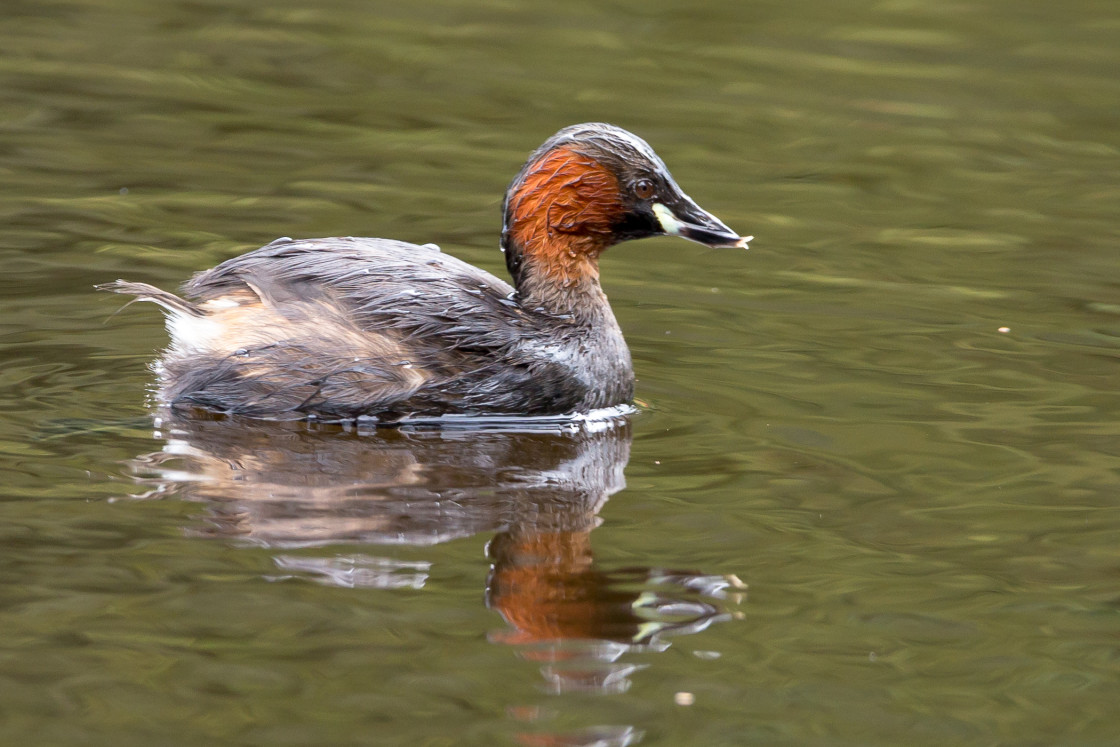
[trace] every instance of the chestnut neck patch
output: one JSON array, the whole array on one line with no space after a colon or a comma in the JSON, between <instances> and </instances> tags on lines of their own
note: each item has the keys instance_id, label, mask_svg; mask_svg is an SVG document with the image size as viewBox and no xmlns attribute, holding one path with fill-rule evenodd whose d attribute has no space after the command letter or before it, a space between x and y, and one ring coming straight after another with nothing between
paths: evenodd
<instances>
[{"instance_id":1,"label":"chestnut neck patch","mask_svg":"<svg viewBox=\"0 0 1120 747\"><path fill-rule=\"evenodd\" d=\"M617 177L597 161L566 147L558 147L544 154L526 168L518 181L512 186L507 209L507 259L517 287L551 285L557 288L568 288L598 279L598 258L602 251L615 242L614 227L624 210Z\"/></svg>"}]
</instances>

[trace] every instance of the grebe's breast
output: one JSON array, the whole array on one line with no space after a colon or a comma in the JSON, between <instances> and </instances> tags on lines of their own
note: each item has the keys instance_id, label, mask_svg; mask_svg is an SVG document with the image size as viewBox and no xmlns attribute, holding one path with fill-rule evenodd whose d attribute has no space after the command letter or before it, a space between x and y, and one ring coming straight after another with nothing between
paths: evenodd
<instances>
[{"instance_id":1,"label":"grebe's breast","mask_svg":"<svg viewBox=\"0 0 1120 747\"><path fill-rule=\"evenodd\" d=\"M160 366L165 400L263 417L305 417L310 414L328 418L433 416L450 413L493 412L557 414L627 402L632 387L629 354L603 297L604 319L593 326L520 305L511 285L436 248L383 239L333 238L294 241L284 238L197 275L183 287L201 314L172 313L168 321L173 341Z\"/></svg>"}]
</instances>

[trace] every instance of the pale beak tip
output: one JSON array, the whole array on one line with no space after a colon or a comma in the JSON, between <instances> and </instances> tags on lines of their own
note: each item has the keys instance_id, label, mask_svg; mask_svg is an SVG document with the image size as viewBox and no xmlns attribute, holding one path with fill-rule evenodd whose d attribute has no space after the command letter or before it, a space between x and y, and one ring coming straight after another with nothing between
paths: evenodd
<instances>
[{"instance_id":1,"label":"pale beak tip","mask_svg":"<svg viewBox=\"0 0 1120 747\"><path fill-rule=\"evenodd\" d=\"M749 250L749 242L754 240L754 236L746 236L740 238L733 246L733 248L741 248L745 250Z\"/></svg>"}]
</instances>

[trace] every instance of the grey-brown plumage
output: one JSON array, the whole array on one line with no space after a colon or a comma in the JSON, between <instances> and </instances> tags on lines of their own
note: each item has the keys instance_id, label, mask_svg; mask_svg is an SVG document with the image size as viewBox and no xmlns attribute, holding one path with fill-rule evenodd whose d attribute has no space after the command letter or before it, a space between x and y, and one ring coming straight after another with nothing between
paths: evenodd
<instances>
[{"instance_id":1,"label":"grey-brown plumage","mask_svg":"<svg viewBox=\"0 0 1120 747\"><path fill-rule=\"evenodd\" d=\"M282 239L196 275L183 286L183 298L144 284L119 281L99 287L160 304L167 310L171 344L158 364L161 399L174 407L198 407L265 418L321 418L338 421L368 416L386 422L451 414L561 415L627 403L633 394L633 375L629 352L598 281L598 255L617 241L669 232L720 246L744 241L682 194L650 147L631 134L608 125L581 125L561 131L535 152L507 192L502 242L518 288L431 247L373 238Z\"/></svg>"}]
</instances>

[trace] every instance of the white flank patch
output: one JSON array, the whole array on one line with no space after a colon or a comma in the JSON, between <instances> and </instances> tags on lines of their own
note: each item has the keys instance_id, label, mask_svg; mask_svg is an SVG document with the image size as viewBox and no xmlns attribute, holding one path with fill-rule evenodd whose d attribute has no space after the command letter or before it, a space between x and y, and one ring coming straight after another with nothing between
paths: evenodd
<instances>
[{"instance_id":1,"label":"white flank patch","mask_svg":"<svg viewBox=\"0 0 1120 747\"><path fill-rule=\"evenodd\" d=\"M240 302L233 298L229 297L222 297L205 302L200 307L208 311L217 311L241 306Z\"/></svg>"},{"instance_id":2,"label":"white flank patch","mask_svg":"<svg viewBox=\"0 0 1120 747\"><path fill-rule=\"evenodd\" d=\"M221 325L210 318L205 316L201 317L176 311L171 311L166 318L166 325L171 339L172 347L181 353L194 352L204 352L212 347L212 343L221 334Z\"/></svg>"},{"instance_id":3,"label":"white flank patch","mask_svg":"<svg viewBox=\"0 0 1120 747\"><path fill-rule=\"evenodd\" d=\"M207 301L199 306L208 315L200 316L183 313L171 308L166 318L166 325L171 338L172 348L182 354L213 350L223 331L222 323L209 315L226 310L239 307L243 304L235 298L226 296Z\"/></svg>"}]
</instances>

